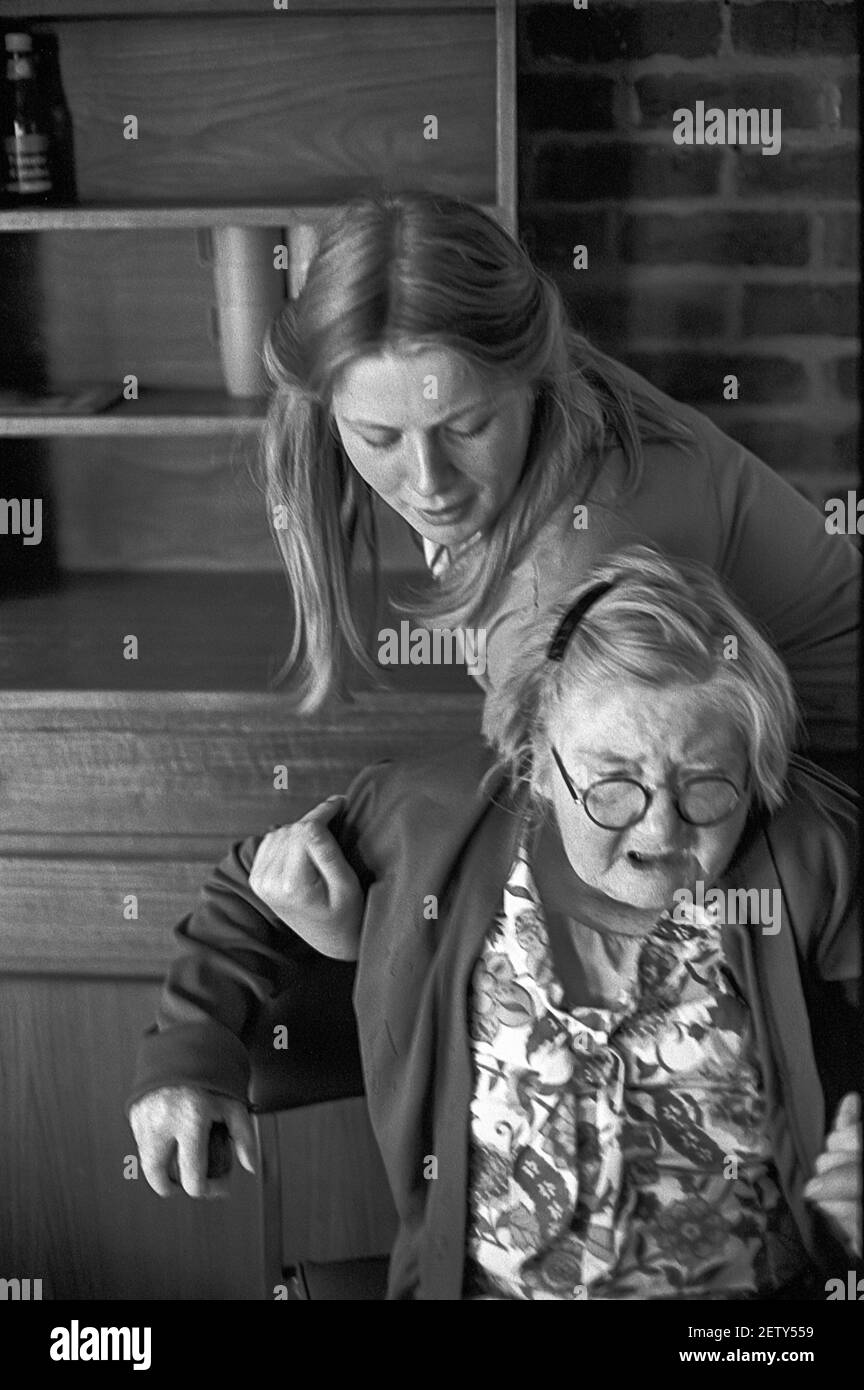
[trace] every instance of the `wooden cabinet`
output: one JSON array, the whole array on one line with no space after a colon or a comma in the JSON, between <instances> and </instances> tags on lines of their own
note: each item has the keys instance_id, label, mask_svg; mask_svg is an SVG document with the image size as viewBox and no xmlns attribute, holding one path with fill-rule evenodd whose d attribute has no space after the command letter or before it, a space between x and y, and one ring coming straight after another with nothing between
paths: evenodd
<instances>
[{"instance_id":1,"label":"wooden cabinet","mask_svg":"<svg viewBox=\"0 0 864 1390\"><path fill-rule=\"evenodd\" d=\"M295 816L371 760L467 733L479 724L479 697L465 673L401 670L380 692L361 687L347 712L303 721L289 714L272 678L288 650L283 591L260 496L247 476L264 402L226 393L214 330L213 230L230 226L275 228L288 250L287 294L296 286L326 208L381 181L458 193L487 207L515 230L514 4L376 0L364 8L319 0L268 7L257 0L16 0L10 27L47 28L57 34L64 85L74 124L79 204L0 211L0 387L53 389L136 378L139 394L97 415L0 417L0 497L43 499L43 543L27 547L15 533L0 534L0 1044L5 1120L0 1137L2 1274L43 1279L47 1296L70 1298L250 1298L262 1296L254 1183L239 1176L233 1202L201 1210L185 1199L162 1204L123 1168L133 1146L122 1109L137 1041L171 951L171 929L231 840ZM393 581L418 563L401 527L385 517ZM274 791L274 766L288 767L288 791ZM424 119L437 116L437 140L423 139ZM123 658L129 634L138 637L138 660ZM132 115L138 139L123 138Z\"/></svg>"}]
</instances>

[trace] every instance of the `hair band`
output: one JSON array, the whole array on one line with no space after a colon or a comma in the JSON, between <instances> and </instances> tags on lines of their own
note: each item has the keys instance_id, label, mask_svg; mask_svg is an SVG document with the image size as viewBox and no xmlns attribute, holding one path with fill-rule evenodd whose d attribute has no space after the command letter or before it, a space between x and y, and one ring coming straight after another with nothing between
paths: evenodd
<instances>
[{"instance_id":1,"label":"hair band","mask_svg":"<svg viewBox=\"0 0 864 1390\"><path fill-rule=\"evenodd\" d=\"M547 658L552 661L560 662L564 656L574 630L590 608L613 587L612 582L602 582L593 586L583 593L565 614L560 621L547 651Z\"/></svg>"}]
</instances>

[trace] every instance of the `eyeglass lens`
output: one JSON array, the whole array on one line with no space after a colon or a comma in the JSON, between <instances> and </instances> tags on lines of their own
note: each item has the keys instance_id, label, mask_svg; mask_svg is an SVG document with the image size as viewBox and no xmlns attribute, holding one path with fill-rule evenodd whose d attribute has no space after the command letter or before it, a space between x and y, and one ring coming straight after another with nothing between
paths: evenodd
<instances>
[{"instance_id":1,"label":"eyeglass lens","mask_svg":"<svg viewBox=\"0 0 864 1390\"><path fill-rule=\"evenodd\" d=\"M641 818L648 806L648 795L638 783L624 779L601 782L587 791L584 801L586 811L599 823L612 828L623 828ZM739 799L739 793L732 783L720 778L701 778L688 781L678 789L677 802L679 811L685 819L694 824L708 824L722 819L733 811Z\"/></svg>"}]
</instances>

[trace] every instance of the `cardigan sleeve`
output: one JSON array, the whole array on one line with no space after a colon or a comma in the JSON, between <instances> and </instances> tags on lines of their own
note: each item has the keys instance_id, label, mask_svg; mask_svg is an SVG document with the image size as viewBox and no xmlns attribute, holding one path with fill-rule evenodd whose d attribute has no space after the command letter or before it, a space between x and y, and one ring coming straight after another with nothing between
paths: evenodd
<instances>
[{"instance_id":1,"label":"cardigan sleeve","mask_svg":"<svg viewBox=\"0 0 864 1390\"><path fill-rule=\"evenodd\" d=\"M829 1127L841 1097L850 1090L864 1090L864 1036L860 1007L861 942L858 822L860 809L857 796L841 782L802 760L794 759L790 779L794 794L788 804L794 833L773 842L775 856L781 861L784 874L793 885L793 921L798 929L797 947L801 963L812 1038L823 1089Z\"/></svg>"},{"instance_id":2,"label":"cardigan sleeve","mask_svg":"<svg viewBox=\"0 0 864 1390\"><path fill-rule=\"evenodd\" d=\"M203 884L193 910L177 925L174 935L178 950L162 990L156 1019L140 1043L128 1108L145 1093L168 1085L193 1085L246 1102L251 1075L250 1060L244 1040L262 1006L284 990L313 990L326 1002L328 980L332 983L334 996L344 1000L346 981L353 982L354 964L326 959L305 943L252 892L248 880L262 834L236 842ZM359 825L367 814L374 795L376 767L362 771L347 790L346 802L329 826L365 889L370 877L359 851Z\"/></svg>"},{"instance_id":3,"label":"cardigan sleeve","mask_svg":"<svg viewBox=\"0 0 864 1390\"><path fill-rule=\"evenodd\" d=\"M861 971L860 856L859 834L860 804L858 796L836 779L811 766L808 770L810 783L817 789L824 833L812 836L800 861L831 890L826 894L824 919L812 945L811 965L821 982L840 985L850 1003L857 1003ZM820 856L812 867L806 863L808 854Z\"/></svg>"}]
</instances>

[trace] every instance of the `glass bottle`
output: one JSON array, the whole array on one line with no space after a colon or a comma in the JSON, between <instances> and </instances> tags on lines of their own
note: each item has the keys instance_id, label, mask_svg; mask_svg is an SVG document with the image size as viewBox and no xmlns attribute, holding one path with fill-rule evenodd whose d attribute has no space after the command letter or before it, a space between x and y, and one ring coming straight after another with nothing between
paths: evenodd
<instances>
[{"instance_id":1,"label":"glass bottle","mask_svg":"<svg viewBox=\"0 0 864 1390\"><path fill-rule=\"evenodd\" d=\"M36 78L40 88L40 97L47 115L47 126L50 142L50 164L53 187L53 201L74 203L77 199L73 125L62 82L57 35L45 32L35 36Z\"/></svg>"},{"instance_id":2,"label":"glass bottle","mask_svg":"<svg viewBox=\"0 0 864 1390\"><path fill-rule=\"evenodd\" d=\"M44 203L50 199L53 189L50 161L50 143L47 114L35 78L32 37L28 33L6 33L7 76L2 133L3 153L3 190L7 203Z\"/></svg>"}]
</instances>

